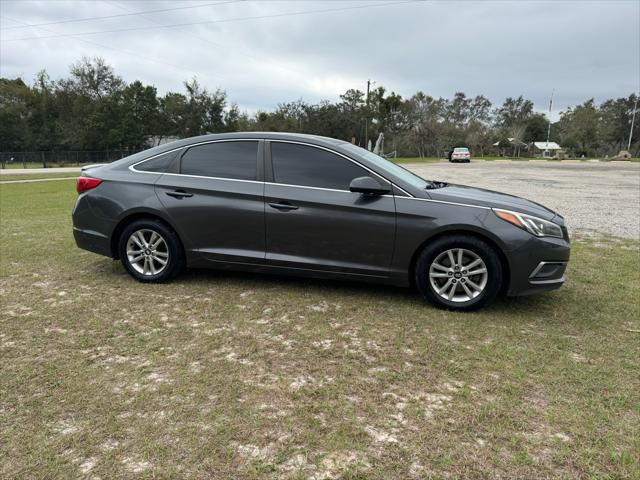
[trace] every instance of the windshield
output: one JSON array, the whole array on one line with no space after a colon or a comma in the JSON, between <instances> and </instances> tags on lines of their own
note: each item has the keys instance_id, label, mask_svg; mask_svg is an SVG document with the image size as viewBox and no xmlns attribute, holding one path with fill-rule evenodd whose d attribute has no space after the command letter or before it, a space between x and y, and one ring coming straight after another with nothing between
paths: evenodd
<instances>
[{"instance_id":1,"label":"windshield","mask_svg":"<svg viewBox=\"0 0 640 480\"><path fill-rule=\"evenodd\" d=\"M416 188L421 189L425 189L429 183L420 177L398 165L365 149L352 144L343 145L342 146L347 150L355 153L365 158L371 162L383 172L389 173L401 179Z\"/></svg>"}]
</instances>

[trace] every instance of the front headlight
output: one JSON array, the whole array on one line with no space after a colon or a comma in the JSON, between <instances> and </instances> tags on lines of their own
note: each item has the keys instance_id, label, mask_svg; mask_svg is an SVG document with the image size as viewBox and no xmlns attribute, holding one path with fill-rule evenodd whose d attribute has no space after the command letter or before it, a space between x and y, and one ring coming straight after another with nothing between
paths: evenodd
<instances>
[{"instance_id":1,"label":"front headlight","mask_svg":"<svg viewBox=\"0 0 640 480\"><path fill-rule=\"evenodd\" d=\"M553 222L542 219L541 218L517 212L498 209L493 209L494 213L500 218L518 227L523 229L536 236L541 237L549 236L552 237L563 238L563 233L561 227Z\"/></svg>"}]
</instances>

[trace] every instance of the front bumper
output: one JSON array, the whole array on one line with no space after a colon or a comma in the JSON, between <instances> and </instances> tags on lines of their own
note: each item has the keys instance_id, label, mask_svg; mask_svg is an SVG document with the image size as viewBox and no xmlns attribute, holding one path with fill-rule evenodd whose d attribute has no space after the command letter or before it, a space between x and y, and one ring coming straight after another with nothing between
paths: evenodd
<instances>
[{"instance_id":1,"label":"front bumper","mask_svg":"<svg viewBox=\"0 0 640 480\"><path fill-rule=\"evenodd\" d=\"M567 239L551 238L532 238L526 244L516 250L509 253L509 259L511 275L507 294L511 296L531 295L556 289L562 286L566 279L564 274L570 257L570 245Z\"/></svg>"}]
</instances>

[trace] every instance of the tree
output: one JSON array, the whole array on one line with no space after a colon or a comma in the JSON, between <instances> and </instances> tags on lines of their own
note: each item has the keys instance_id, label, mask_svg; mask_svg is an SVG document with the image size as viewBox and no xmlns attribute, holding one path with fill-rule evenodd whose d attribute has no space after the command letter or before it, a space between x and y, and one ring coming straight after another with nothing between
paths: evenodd
<instances>
[{"instance_id":1,"label":"tree","mask_svg":"<svg viewBox=\"0 0 640 480\"><path fill-rule=\"evenodd\" d=\"M584 156L598 155L599 145L598 137L599 125L601 116L592 98L583 104L566 110L561 113L560 128L564 139L573 146L577 155L586 155Z\"/></svg>"},{"instance_id":2,"label":"tree","mask_svg":"<svg viewBox=\"0 0 640 480\"><path fill-rule=\"evenodd\" d=\"M523 141L527 143L546 140L547 136L549 124L544 114L535 113L525 122L525 130L523 136Z\"/></svg>"},{"instance_id":3,"label":"tree","mask_svg":"<svg viewBox=\"0 0 640 480\"><path fill-rule=\"evenodd\" d=\"M5 151L22 150L26 148L29 144L29 120L32 110L32 90L19 78L13 80L1 78L0 81L0 149Z\"/></svg>"},{"instance_id":4,"label":"tree","mask_svg":"<svg viewBox=\"0 0 640 480\"><path fill-rule=\"evenodd\" d=\"M496 126L505 130L525 124L527 120L529 120L533 114L533 102L526 100L521 96L515 99L509 96L501 106L494 112Z\"/></svg>"},{"instance_id":5,"label":"tree","mask_svg":"<svg viewBox=\"0 0 640 480\"><path fill-rule=\"evenodd\" d=\"M144 147L148 142L149 137L159 133L160 122L159 121L159 103L156 88L152 86L144 86L141 82L136 80L123 90L122 115L122 145L128 148L139 149Z\"/></svg>"}]
</instances>

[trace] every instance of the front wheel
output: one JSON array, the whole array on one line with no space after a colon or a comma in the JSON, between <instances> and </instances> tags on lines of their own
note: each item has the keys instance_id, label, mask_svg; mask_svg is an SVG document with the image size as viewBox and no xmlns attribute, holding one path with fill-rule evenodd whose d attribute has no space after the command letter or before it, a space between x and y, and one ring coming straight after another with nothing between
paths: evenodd
<instances>
[{"instance_id":1,"label":"front wheel","mask_svg":"<svg viewBox=\"0 0 640 480\"><path fill-rule=\"evenodd\" d=\"M470 311L479 309L494 299L500 289L503 277L500 259L494 249L484 241L471 236L453 235L454 236L440 238L425 248L417 260L415 272L415 280L419 291L424 298L437 307L452 310Z\"/></svg>"},{"instance_id":2,"label":"front wheel","mask_svg":"<svg viewBox=\"0 0 640 480\"><path fill-rule=\"evenodd\" d=\"M178 274L184 267L185 261L180 241L174 231L160 221L148 219L136 221L127 226L122 232L119 243L119 256L123 265L129 274L139 281L147 283L161 283L169 280Z\"/></svg>"}]
</instances>

